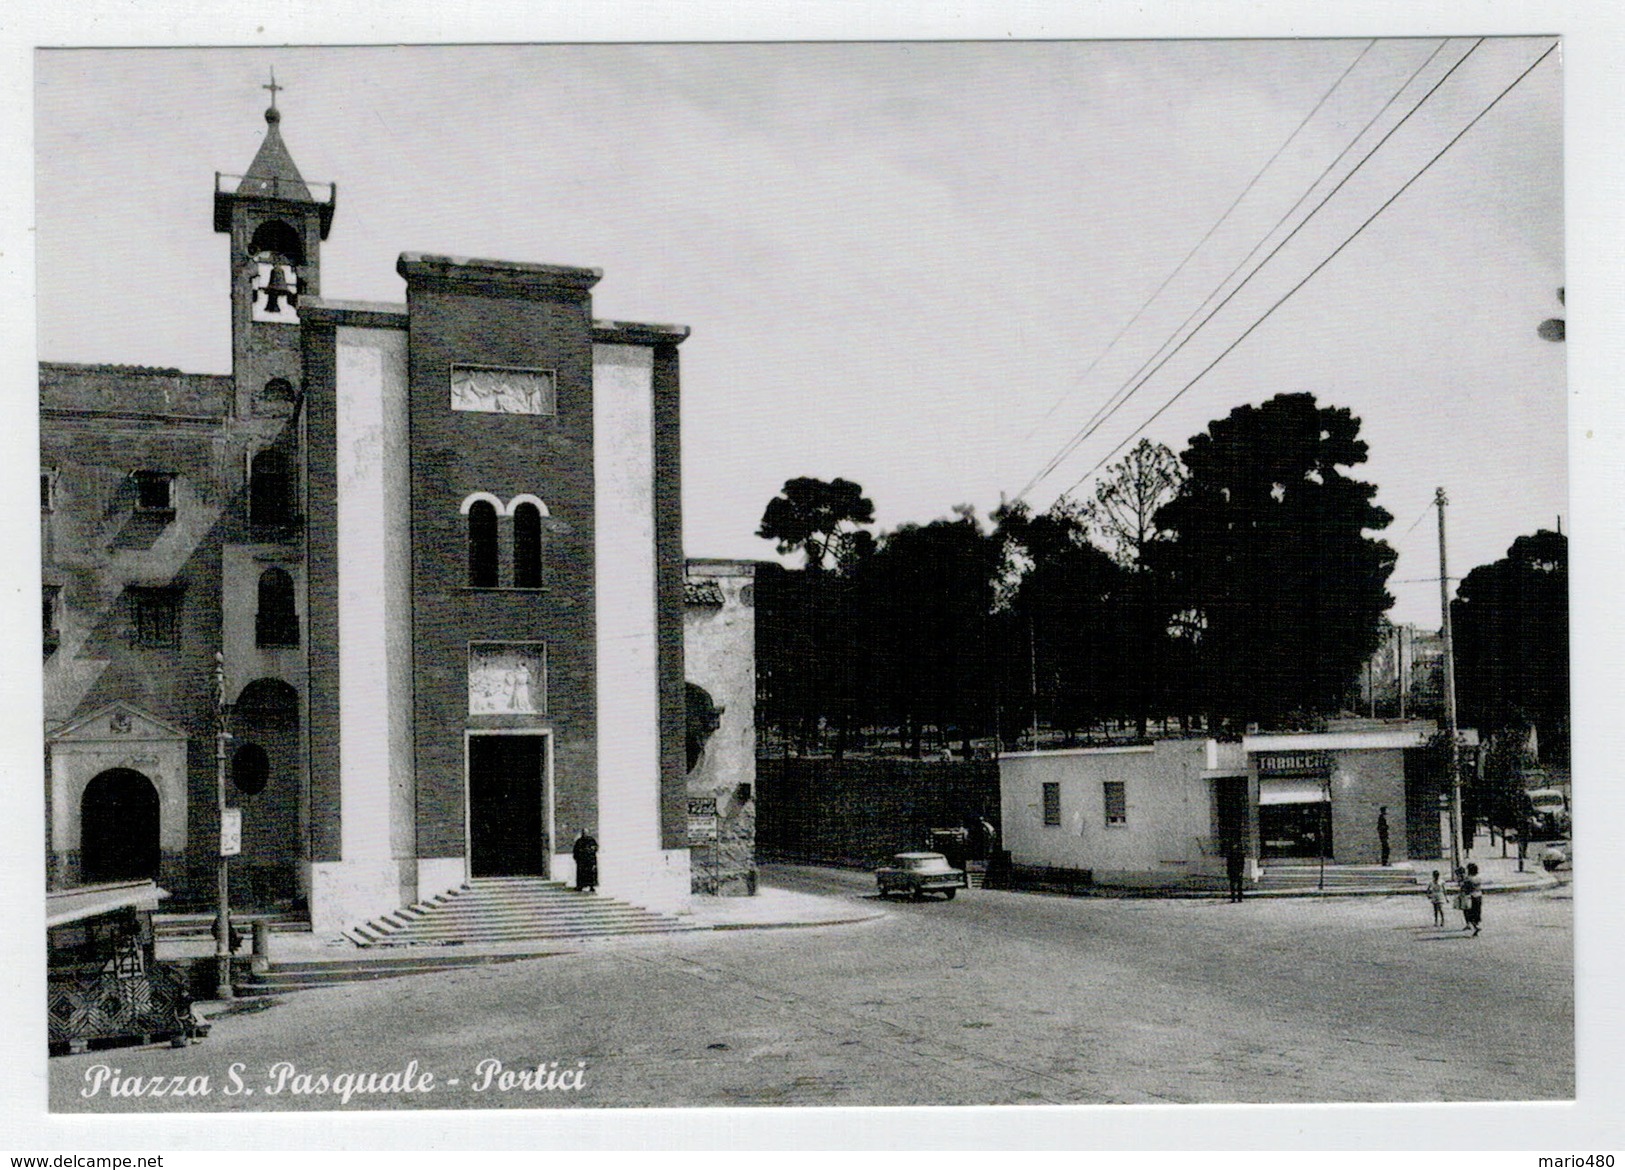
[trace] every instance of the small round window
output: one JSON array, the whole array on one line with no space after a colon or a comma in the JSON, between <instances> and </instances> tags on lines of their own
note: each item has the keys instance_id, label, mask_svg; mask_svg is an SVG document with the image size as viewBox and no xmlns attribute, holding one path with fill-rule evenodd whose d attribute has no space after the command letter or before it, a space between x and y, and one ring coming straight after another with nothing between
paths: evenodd
<instances>
[{"instance_id":1,"label":"small round window","mask_svg":"<svg viewBox=\"0 0 1625 1170\"><path fill-rule=\"evenodd\" d=\"M269 773L269 759L264 749L254 744L247 744L237 749L232 761L232 778L234 786L245 795L257 795L267 787Z\"/></svg>"}]
</instances>

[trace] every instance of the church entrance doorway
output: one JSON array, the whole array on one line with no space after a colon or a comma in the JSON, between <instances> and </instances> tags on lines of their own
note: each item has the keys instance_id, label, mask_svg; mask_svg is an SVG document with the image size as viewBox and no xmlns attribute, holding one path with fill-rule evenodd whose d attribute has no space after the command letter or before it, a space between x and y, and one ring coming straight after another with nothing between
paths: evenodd
<instances>
[{"instance_id":1,"label":"church entrance doorway","mask_svg":"<svg viewBox=\"0 0 1625 1170\"><path fill-rule=\"evenodd\" d=\"M80 877L83 883L93 883L158 878L160 862L160 804L158 791L148 776L129 768L115 768L100 773L87 784L81 803Z\"/></svg>"},{"instance_id":2,"label":"church entrance doorway","mask_svg":"<svg viewBox=\"0 0 1625 1170\"><path fill-rule=\"evenodd\" d=\"M546 734L470 733L467 740L470 874L475 877L548 875L549 843L547 808L548 738Z\"/></svg>"}]
</instances>

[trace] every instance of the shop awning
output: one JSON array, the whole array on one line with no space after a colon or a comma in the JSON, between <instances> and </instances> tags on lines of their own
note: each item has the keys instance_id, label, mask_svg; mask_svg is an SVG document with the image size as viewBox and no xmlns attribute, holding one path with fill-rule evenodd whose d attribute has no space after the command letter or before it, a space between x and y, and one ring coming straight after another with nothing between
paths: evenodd
<instances>
[{"instance_id":1,"label":"shop awning","mask_svg":"<svg viewBox=\"0 0 1625 1170\"><path fill-rule=\"evenodd\" d=\"M1326 801L1328 797L1322 782L1318 779L1300 778L1284 778L1280 779L1260 778L1259 805L1314 803Z\"/></svg>"}]
</instances>

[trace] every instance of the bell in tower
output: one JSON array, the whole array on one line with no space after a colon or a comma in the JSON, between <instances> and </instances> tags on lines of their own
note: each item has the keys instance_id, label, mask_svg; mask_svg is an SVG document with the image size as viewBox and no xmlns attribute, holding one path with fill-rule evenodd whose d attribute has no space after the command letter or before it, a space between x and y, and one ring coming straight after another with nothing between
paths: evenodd
<instances>
[{"instance_id":1,"label":"bell in tower","mask_svg":"<svg viewBox=\"0 0 1625 1170\"><path fill-rule=\"evenodd\" d=\"M329 233L336 202L336 189L333 184L309 183L303 178L281 136L282 114L275 102L281 87L272 77L264 138L248 169L242 175L215 174L214 227L230 237L233 356L236 413L241 417L271 409L273 413L286 410L283 397L270 398L263 390L274 383L298 387L302 375L299 300L320 295L320 245Z\"/></svg>"}]
</instances>

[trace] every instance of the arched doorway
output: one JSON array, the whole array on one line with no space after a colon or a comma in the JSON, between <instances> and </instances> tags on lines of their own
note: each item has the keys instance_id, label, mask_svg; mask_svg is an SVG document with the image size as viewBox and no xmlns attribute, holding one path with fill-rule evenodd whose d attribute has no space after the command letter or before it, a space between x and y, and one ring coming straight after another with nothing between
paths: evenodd
<instances>
[{"instance_id":1,"label":"arched doorway","mask_svg":"<svg viewBox=\"0 0 1625 1170\"><path fill-rule=\"evenodd\" d=\"M87 883L157 878L160 864L160 802L156 787L146 775L129 768L115 768L100 773L88 783L81 801L80 879Z\"/></svg>"}]
</instances>

